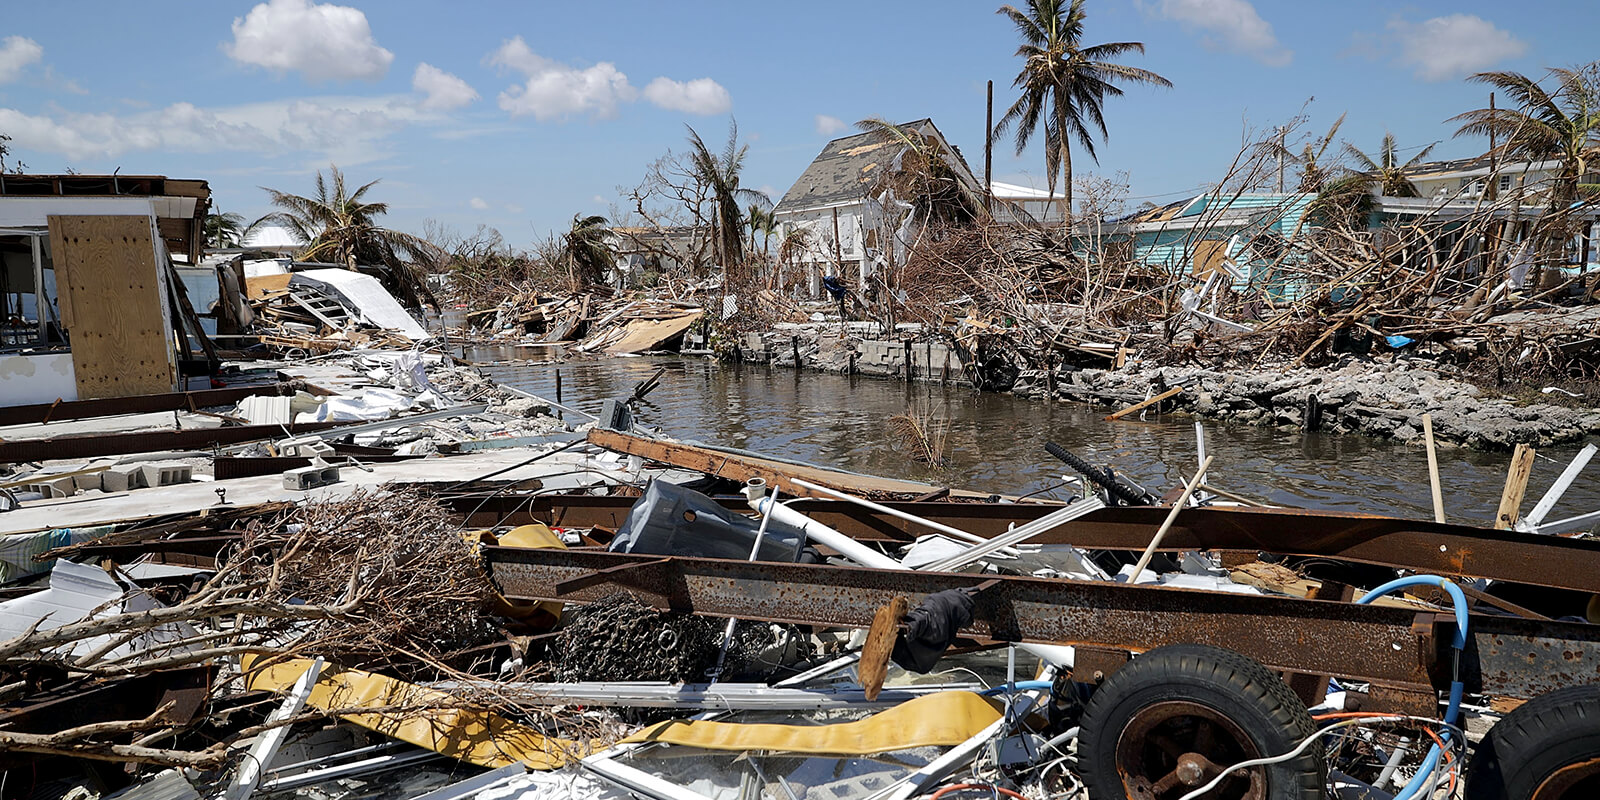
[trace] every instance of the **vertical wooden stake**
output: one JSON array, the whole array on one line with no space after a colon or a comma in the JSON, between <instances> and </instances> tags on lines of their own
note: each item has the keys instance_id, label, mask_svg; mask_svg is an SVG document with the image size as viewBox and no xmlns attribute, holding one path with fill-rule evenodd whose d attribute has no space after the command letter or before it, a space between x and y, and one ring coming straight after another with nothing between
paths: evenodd
<instances>
[{"instance_id":1,"label":"vertical wooden stake","mask_svg":"<svg viewBox=\"0 0 1600 800\"><path fill-rule=\"evenodd\" d=\"M1422 419L1428 462L1432 502L1435 521L1443 524L1446 520L1442 499L1442 491L1431 414L1424 413Z\"/></svg>"},{"instance_id":2,"label":"vertical wooden stake","mask_svg":"<svg viewBox=\"0 0 1600 800\"><path fill-rule=\"evenodd\" d=\"M1494 528L1504 530L1510 530L1516 522L1531 472L1536 451L1530 445L1518 444L1515 449L1495 520Z\"/></svg>"},{"instance_id":3,"label":"vertical wooden stake","mask_svg":"<svg viewBox=\"0 0 1600 800\"><path fill-rule=\"evenodd\" d=\"M558 368L555 372L555 391L557 404L563 403L562 381L561 372ZM556 411L558 420L564 420L564 415L558 404Z\"/></svg>"}]
</instances>

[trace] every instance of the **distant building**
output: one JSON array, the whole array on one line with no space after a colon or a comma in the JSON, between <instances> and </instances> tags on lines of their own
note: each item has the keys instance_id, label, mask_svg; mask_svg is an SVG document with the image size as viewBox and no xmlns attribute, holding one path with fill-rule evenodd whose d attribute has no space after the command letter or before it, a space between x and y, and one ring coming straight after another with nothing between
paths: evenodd
<instances>
[{"instance_id":1,"label":"distant building","mask_svg":"<svg viewBox=\"0 0 1600 800\"><path fill-rule=\"evenodd\" d=\"M894 195L888 179L898 171L907 148L879 134L867 132L831 140L784 195L773 210L783 238L795 230L806 231L807 243L794 266L802 270L811 296L818 296L822 276L835 273L860 289L866 290L870 276L887 265L891 256L901 263L913 228L921 222L904 215L904 205ZM933 142L969 194L978 195L982 188L959 152L927 118L901 125Z\"/></svg>"},{"instance_id":2,"label":"distant building","mask_svg":"<svg viewBox=\"0 0 1600 800\"><path fill-rule=\"evenodd\" d=\"M1226 276L1229 284L1239 287L1250 286L1279 295L1292 295L1299 289L1273 269L1286 254L1287 242L1297 234L1314 196L1306 193L1261 193L1237 194L1207 193L1108 222L1078 221L1073 228L1074 247L1080 254L1093 250L1161 269L1171 274L1188 274L1204 279L1217 272ZM1290 252L1288 258L1301 258Z\"/></svg>"},{"instance_id":3,"label":"distant building","mask_svg":"<svg viewBox=\"0 0 1600 800\"><path fill-rule=\"evenodd\" d=\"M997 182L991 182L991 192L993 196L992 213L995 221L1005 224L1040 224L1048 226L1060 225L1062 220L1062 197L1060 193L1021 185Z\"/></svg>"}]
</instances>

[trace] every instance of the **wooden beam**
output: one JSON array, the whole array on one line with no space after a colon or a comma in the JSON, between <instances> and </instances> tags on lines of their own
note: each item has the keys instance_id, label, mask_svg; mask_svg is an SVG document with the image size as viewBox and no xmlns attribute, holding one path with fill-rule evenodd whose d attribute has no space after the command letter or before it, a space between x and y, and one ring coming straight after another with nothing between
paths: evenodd
<instances>
[{"instance_id":1,"label":"wooden beam","mask_svg":"<svg viewBox=\"0 0 1600 800\"><path fill-rule=\"evenodd\" d=\"M1536 451L1533 447L1525 444L1518 444L1514 452L1494 523L1496 529L1511 530L1517 521L1530 476Z\"/></svg>"},{"instance_id":2,"label":"wooden beam","mask_svg":"<svg viewBox=\"0 0 1600 800\"><path fill-rule=\"evenodd\" d=\"M1106 421L1115 421L1155 405L1162 401L1184 392L1184 387L1174 387L1166 391L1133 405L1123 409L1105 417Z\"/></svg>"},{"instance_id":3,"label":"wooden beam","mask_svg":"<svg viewBox=\"0 0 1600 800\"><path fill-rule=\"evenodd\" d=\"M1441 523L1446 522L1442 498L1442 491L1431 414L1425 413L1422 417L1429 470L1432 502L1435 521Z\"/></svg>"},{"instance_id":4,"label":"wooden beam","mask_svg":"<svg viewBox=\"0 0 1600 800\"><path fill-rule=\"evenodd\" d=\"M940 488L928 484L842 472L818 467L793 464L665 440L654 439L595 427L588 432L587 441L603 448L742 483L754 477L761 477L790 497L825 497L792 481L797 478L841 491L874 497L913 497L925 495Z\"/></svg>"}]
</instances>

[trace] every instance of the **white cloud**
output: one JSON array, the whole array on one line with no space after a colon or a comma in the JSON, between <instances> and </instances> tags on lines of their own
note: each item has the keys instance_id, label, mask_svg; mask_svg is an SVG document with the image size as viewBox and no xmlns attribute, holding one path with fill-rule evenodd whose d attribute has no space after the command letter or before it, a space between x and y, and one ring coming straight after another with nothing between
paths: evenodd
<instances>
[{"instance_id":1,"label":"white cloud","mask_svg":"<svg viewBox=\"0 0 1600 800\"><path fill-rule=\"evenodd\" d=\"M1478 16L1465 14L1451 14L1414 23L1396 17L1387 24L1387 29L1399 48L1398 62L1413 68L1416 76L1426 81L1442 81L1457 78L1488 69L1505 60L1519 57L1527 51L1528 44Z\"/></svg>"},{"instance_id":2,"label":"white cloud","mask_svg":"<svg viewBox=\"0 0 1600 800\"><path fill-rule=\"evenodd\" d=\"M12 136L18 149L62 155L69 160L111 159L128 152L151 151L183 152L248 152L267 155L307 152L345 164L361 163L378 157L382 140L406 126L438 121L438 116L418 108L410 97L346 97L328 96L210 108L180 102L160 109L125 114L64 112L53 115L34 115L10 108L0 108L0 129Z\"/></svg>"},{"instance_id":3,"label":"white cloud","mask_svg":"<svg viewBox=\"0 0 1600 800\"><path fill-rule=\"evenodd\" d=\"M18 79L27 66L42 59L43 47L33 40L20 36L12 35L0 41L0 84L7 83Z\"/></svg>"},{"instance_id":4,"label":"white cloud","mask_svg":"<svg viewBox=\"0 0 1600 800\"><path fill-rule=\"evenodd\" d=\"M1262 18L1249 0L1157 0L1148 3L1141 1L1137 3L1144 15L1180 22L1185 28L1203 30L1202 44L1211 50L1241 52L1268 66L1285 67L1291 62L1293 53L1279 42L1271 25Z\"/></svg>"},{"instance_id":5,"label":"white cloud","mask_svg":"<svg viewBox=\"0 0 1600 800\"><path fill-rule=\"evenodd\" d=\"M841 119L832 116L821 114L815 115L815 128L818 134L825 136L831 136L847 129L848 125Z\"/></svg>"},{"instance_id":6,"label":"white cloud","mask_svg":"<svg viewBox=\"0 0 1600 800\"><path fill-rule=\"evenodd\" d=\"M653 104L664 109L702 115L714 115L728 112L732 105L731 96L725 88L710 78L702 78L681 82L664 77L657 77L643 90L644 97Z\"/></svg>"},{"instance_id":7,"label":"white cloud","mask_svg":"<svg viewBox=\"0 0 1600 800\"><path fill-rule=\"evenodd\" d=\"M489 208L489 204L481 198L477 197L472 197L468 203L471 208L475 210L486 210Z\"/></svg>"},{"instance_id":8,"label":"white cloud","mask_svg":"<svg viewBox=\"0 0 1600 800\"><path fill-rule=\"evenodd\" d=\"M354 7L311 3L307 0L270 0L255 6L244 18L236 18L232 24L233 42L223 44L224 52L239 62L279 71L298 70L311 81L360 79L375 80L385 75L395 55L376 44L365 14Z\"/></svg>"},{"instance_id":9,"label":"white cloud","mask_svg":"<svg viewBox=\"0 0 1600 800\"><path fill-rule=\"evenodd\" d=\"M606 199L602 196L597 194L597 195L592 196L591 200L594 204L601 205L606 203Z\"/></svg>"},{"instance_id":10,"label":"white cloud","mask_svg":"<svg viewBox=\"0 0 1600 800\"><path fill-rule=\"evenodd\" d=\"M446 72L426 63L420 63L414 73L412 81L413 89L426 95L420 105L425 109L445 111L461 108L479 99L479 93L462 79L453 74Z\"/></svg>"},{"instance_id":11,"label":"white cloud","mask_svg":"<svg viewBox=\"0 0 1600 800\"><path fill-rule=\"evenodd\" d=\"M615 116L618 105L635 100L638 91L628 83L627 76L609 62L602 62L581 70L541 57L531 50L520 35L507 41L487 59L489 64L521 73L526 79L525 83L510 87L498 95L498 105L513 116L533 115L539 121L562 118L575 114L588 114L596 118L607 118Z\"/></svg>"}]
</instances>

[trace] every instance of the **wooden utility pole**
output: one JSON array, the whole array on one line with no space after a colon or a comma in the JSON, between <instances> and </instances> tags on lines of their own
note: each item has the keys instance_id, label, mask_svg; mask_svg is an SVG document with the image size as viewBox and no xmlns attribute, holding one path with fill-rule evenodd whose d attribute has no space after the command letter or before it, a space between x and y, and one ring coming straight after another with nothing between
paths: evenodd
<instances>
[{"instance_id":1,"label":"wooden utility pole","mask_svg":"<svg viewBox=\"0 0 1600 800\"><path fill-rule=\"evenodd\" d=\"M985 167L985 207L992 215L993 207L992 174L993 103L993 80L988 80L987 85L987 92L984 161Z\"/></svg>"}]
</instances>

